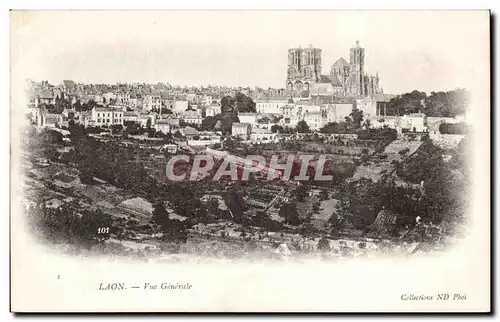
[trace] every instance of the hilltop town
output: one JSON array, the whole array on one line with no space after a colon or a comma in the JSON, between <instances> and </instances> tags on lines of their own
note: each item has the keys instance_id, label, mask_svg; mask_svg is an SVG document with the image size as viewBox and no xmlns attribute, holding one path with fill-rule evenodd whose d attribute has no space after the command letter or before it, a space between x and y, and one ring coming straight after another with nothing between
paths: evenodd
<instances>
[{"instance_id":1,"label":"hilltop town","mask_svg":"<svg viewBox=\"0 0 500 322\"><path fill-rule=\"evenodd\" d=\"M25 209L35 235L66 252L108 254L171 259L180 254L193 254L216 258L283 258L319 255L329 257L357 256L379 251L397 251L409 254L444 248L463 233L469 204L466 197L469 185L467 158L467 91L463 89L428 93L416 90L408 93L385 94L378 74L368 74L364 69L365 51L358 42L350 50L349 61L340 57L325 76L322 70L322 50L311 46L289 49L287 70L282 88L252 88L216 86L183 87L167 84L82 84L63 79L60 85L27 80L25 115L30 124L23 132L23 150ZM211 172L192 181L173 182L166 177L165 168L171 157L182 155L207 155L218 164L230 155L238 160L248 155L260 155L268 162L274 155L284 163L288 156L312 155L308 173L314 173L320 155L327 158L323 173L332 176L331 181L306 180L266 180L256 175L247 180L223 177L214 182ZM177 173L188 171L193 165L192 160L176 167ZM299 174L298 168L293 168L292 177ZM238 161L239 171L247 166Z\"/></svg>"}]
</instances>

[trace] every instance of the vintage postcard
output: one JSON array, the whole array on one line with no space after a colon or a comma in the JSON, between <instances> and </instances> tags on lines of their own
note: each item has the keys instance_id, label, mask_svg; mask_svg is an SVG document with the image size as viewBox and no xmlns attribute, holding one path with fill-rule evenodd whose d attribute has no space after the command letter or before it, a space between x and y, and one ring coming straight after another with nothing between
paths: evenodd
<instances>
[{"instance_id":1,"label":"vintage postcard","mask_svg":"<svg viewBox=\"0 0 500 322\"><path fill-rule=\"evenodd\" d=\"M490 312L490 14L489 10L465 11L277 11L15 11L10 12L11 130L11 311L16 312Z\"/></svg>"}]
</instances>

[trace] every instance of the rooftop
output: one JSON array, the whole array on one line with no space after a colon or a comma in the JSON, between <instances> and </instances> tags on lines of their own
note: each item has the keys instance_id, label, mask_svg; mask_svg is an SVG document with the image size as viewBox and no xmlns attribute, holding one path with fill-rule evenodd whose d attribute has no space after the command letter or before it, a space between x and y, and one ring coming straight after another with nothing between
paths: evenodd
<instances>
[{"instance_id":1,"label":"rooftop","mask_svg":"<svg viewBox=\"0 0 500 322\"><path fill-rule=\"evenodd\" d=\"M234 123L233 122L232 127L241 128L245 128L251 126L249 123Z\"/></svg>"},{"instance_id":2,"label":"rooftop","mask_svg":"<svg viewBox=\"0 0 500 322\"><path fill-rule=\"evenodd\" d=\"M284 101L288 102L289 98L288 96L264 96L256 100L256 102L261 102L278 101Z\"/></svg>"},{"instance_id":3,"label":"rooftop","mask_svg":"<svg viewBox=\"0 0 500 322\"><path fill-rule=\"evenodd\" d=\"M251 133L256 134L272 134L272 132L266 129L259 128L257 127L253 127Z\"/></svg>"},{"instance_id":4,"label":"rooftop","mask_svg":"<svg viewBox=\"0 0 500 322\"><path fill-rule=\"evenodd\" d=\"M332 66L332 68L342 68L349 65L349 63L342 57L340 57Z\"/></svg>"}]
</instances>

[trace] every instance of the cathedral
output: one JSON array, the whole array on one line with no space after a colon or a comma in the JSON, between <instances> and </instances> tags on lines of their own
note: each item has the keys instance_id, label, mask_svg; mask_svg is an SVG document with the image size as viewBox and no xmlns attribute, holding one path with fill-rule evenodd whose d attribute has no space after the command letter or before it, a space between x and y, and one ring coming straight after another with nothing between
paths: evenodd
<instances>
[{"instance_id":1,"label":"cathedral","mask_svg":"<svg viewBox=\"0 0 500 322\"><path fill-rule=\"evenodd\" d=\"M374 76L366 74L364 69L365 55L364 48L360 47L359 41L356 41L356 45L350 49L350 57L348 62L342 57L337 60L332 66L329 75L321 75L321 58L322 50L311 46L308 48L294 48L288 50L288 64L286 86L286 90L297 91L310 91L312 95L329 95L359 97L363 97L381 93L378 74Z\"/></svg>"}]
</instances>

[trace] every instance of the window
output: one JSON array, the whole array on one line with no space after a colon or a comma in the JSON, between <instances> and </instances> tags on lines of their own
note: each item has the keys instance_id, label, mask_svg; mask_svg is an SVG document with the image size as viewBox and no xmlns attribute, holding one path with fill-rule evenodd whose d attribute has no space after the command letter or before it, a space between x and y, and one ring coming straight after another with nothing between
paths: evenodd
<instances>
[{"instance_id":1,"label":"window","mask_svg":"<svg viewBox=\"0 0 500 322\"><path fill-rule=\"evenodd\" d=\"M100 118L96 120L98 121L96 122L101 123L101 119Z\"/></svg>"},{"instance_id":2,"label":"window","mask_svg":"<svg viewBox=\"0 0 500 322\"><path fill-rule=\"evenodd\" d=\"M97 113L97 117L100 117L100 113Z\"/></svg>"},{"instance_id":3,"label":"window","mask_svg":"<svg viewBox=\"0 0 500 322\"><path fill-rule=\"evenodd\" d=\"M107 118L106 123L110 123L110 119L108 119Z\"/></svg>"}]
</instances>

